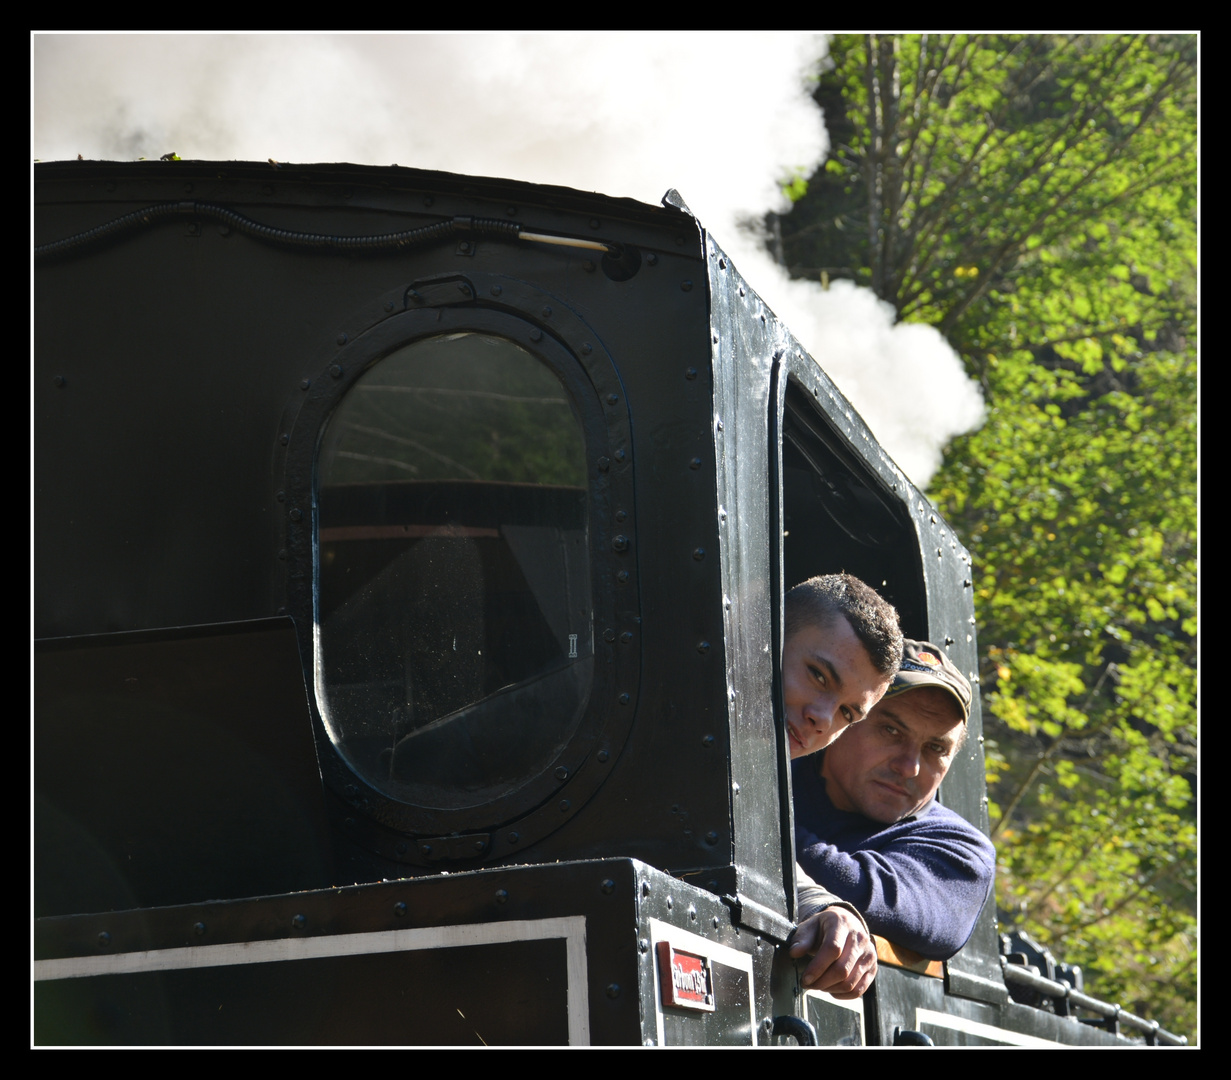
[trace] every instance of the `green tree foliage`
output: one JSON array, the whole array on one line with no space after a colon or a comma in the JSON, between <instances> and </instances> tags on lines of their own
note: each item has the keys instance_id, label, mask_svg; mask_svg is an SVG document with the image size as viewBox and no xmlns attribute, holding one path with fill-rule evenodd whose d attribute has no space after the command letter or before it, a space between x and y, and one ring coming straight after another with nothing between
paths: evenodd
<instances>
[{"instance_id":1,"label":"green tree foliage","mask_svg":"<svg viewBox=\"0 0 1231 1080\"><path fill-rule=\"evenodd\" d=\"M836 38L817 93L835 145L831 160L805 185L792 213L777 221L783 258L796 276L851 276L894 304L900 318L938 326L982 385L989 409L985 426L952 444L930 492L975 555L983 701L1001 913L1085 969L1090 990L1191 1036L1195 1033L1196 453L1196 41L1190 36L876 36Z\"/></svg>"}]
</instances>

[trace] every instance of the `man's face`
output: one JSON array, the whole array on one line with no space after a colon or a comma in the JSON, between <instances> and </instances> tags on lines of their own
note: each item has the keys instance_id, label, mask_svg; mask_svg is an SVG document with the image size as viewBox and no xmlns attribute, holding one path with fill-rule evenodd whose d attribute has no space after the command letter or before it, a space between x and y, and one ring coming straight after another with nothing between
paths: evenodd
<instances>
[{"instance_id":1,"label":"man's face","mask_svg":"<svg viewBox=\"0 0 1231 1080\"><path fill-rule=\"evenodd\" d=\"M865 646L861 643L845 617L836 614L827 625L805 625L786 640L783 655L783 691L791 758L801 757L825 748L850 725L862 720L881 697L889 685L889 679L875 668Z\"/></svg>"},{"instance_id":2,"label":"man's face","mask_svg":"<svg viewBox=\"0 0 1231 1080\"><path fill-rule=\"evenodd\" d=\"M857 812L875 821L889 824L915 813L934 796L960 746L965 725L942 689L920 688L880 702L869 715L826 752L821 771L830 800L840 810Z\"/></svg>"}]
</instances>

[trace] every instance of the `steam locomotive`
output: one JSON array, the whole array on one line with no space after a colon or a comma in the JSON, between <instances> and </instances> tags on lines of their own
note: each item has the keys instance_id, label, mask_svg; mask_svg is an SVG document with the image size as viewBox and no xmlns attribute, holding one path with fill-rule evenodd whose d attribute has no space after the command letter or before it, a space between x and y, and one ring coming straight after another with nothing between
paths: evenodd
<instances>
[{"instance_id":1,"label":"steam locomotive","mask_svg":"<svg viewBox=\"0 0 1231 1080\"><path fill-rule=\"evenodd\" d=\"M970 557L949 526L888 457L830 379L757 296L674 191L658 207L546 186L394 168L186 162L38 164L34 171L34 1036L36 1043L307 1044L1037 1044L1183 1041L1086 994L1044 963L1005 963L990 903L967 947L942 966L882 942L880 974L865 999L846 1003L802 988L784 947L796 914L791 794L778 685L784 585L842 569L873 583L899 610L906 635L936 641L977 682ZM988 827L977 694L970 736L941 789L945 805Z\"/></svg>"}]
</instances>

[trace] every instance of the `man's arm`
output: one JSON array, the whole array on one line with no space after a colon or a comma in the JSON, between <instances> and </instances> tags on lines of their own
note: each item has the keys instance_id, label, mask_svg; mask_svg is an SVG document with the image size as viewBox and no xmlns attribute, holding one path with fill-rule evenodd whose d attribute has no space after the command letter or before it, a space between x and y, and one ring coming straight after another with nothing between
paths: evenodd
<instances>
[{"instance_id":1,"label":"man's arm","mask_svg":"<svg viewBox=\"0 0 1231 1080\"><path fill-rule=\"evenodd\" d=\"M809 954L813 957L800 978L805 989L823 990L840 999L851 999L863 996L878 972L875 948L866 924L854 907L820 887L797 865L799 883L798 926L792 936L789 953L795 960Z\"/></svg>"},{"instance_id":2,"label":"man's arm","mask_svg":"<svg viewBox=\"0 0 1231 1080\"><path fill-rule=\"evenodd\" d=\"M817 883L862 911L871 932L914 950L931 959L948 959L967 942L992 885L995 856L991 843L975 828L944 807L935 807L925 818L896 824L869 838L866 848L844 852L800 828L797 832L797 854L800 864Z\"/></svg>"}]
</instances>

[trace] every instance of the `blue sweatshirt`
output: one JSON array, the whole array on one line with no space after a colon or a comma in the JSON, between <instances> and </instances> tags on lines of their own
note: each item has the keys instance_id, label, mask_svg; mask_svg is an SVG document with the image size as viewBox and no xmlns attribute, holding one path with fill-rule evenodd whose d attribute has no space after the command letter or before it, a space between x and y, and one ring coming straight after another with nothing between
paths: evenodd
<instances>
[{"instance_id":1,"label":"blue sweatshirt","mask_svg":"<svg viewBox=\"0 0 1231 1080\"><path fill-rule=\"evenodd\" d=\"M792 765L796 853L799 864L821 886L855 906L863 914L871 932L932 959L947 959L959 951L969 938L992 885L996 852L987 837L963 818L932 800L917 814L888 825L833 807L820 774L821 754L796 760Z\"/></svg>"}]
</instances>

